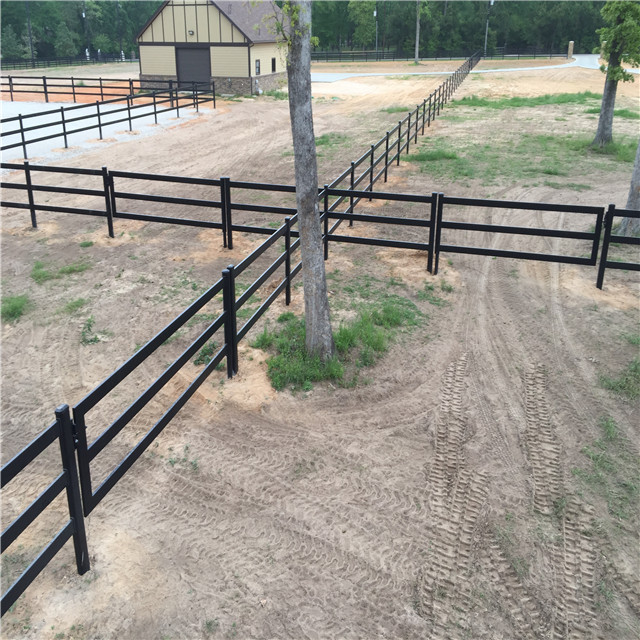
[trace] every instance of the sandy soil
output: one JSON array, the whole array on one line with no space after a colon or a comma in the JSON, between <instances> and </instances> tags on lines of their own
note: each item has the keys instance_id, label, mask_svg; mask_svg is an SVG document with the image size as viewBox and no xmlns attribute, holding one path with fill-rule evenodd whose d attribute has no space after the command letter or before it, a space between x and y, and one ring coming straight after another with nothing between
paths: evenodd
<instances>
[{"instance_id":1,"label":"sandy soil","mask_svg":"<svg viewBox=\"0 0 640 640\"><path fill-rule=\"evenodd\" d=\"M239 375L229 382L217 371L87 520L92 571L81 578L75 574L71 546L66 546L2 621L4 638L444 638L636 638L640 627L636 503L627 519L612 516L605 496L584 483L575 470L591 468L583 449L601 437L600 418L610 415L620 427L618 473L633 478L638 452L638 406L598 386L599 375L619 372L637 350L624 337L638 332L638 282L633 273L608 272L604 291L596 290L594 268L444 254L439 276L427 274L425 254L337 244L328 263L332 300L339 309L347 284L369 282L412 300L429 319L412 332L401 333L386 356L365 374L371 381L349 390L325 383L304 394L276 393L267 382L265 354L242 343ZM239 235L233 252L223 250L219 233L117 220L115 239L108 239L103 222L42 213L38 230L30 230L25 211L4 210L1 241L3 295L28 292L33 306L19 322L2 325L2 459L4 463L53 419L53 409L62 402L74 404L216 279L227 264L239 262L260 240ZM287 102L262 99L221 103L218 109L154 137L112 144L53 164L290 183L293 168ZM397 120L381 107L418 104L437 84L439 79L362 79L314 87L316 134L343 132L347 139L320 152L320 180L332 179ZM467 78L458 95L523 95L603 89L600 72L566 69ZM498 185L492 195L517 200L624 204L631 166L594 178L591 190L580 192L517 183ZM440 120L426 135L498 135L509 125L563 131L594 126L577 113L562 122L533 109L515 120L469 113L475 120ZM120 389L87 416L92 438L186 347L189 332L163 347ZM159 397L95 459L94 477L101 480L200 368L189 363ZM405 161L390 171L389 190L422 193L440 190L461 195L486 195L488 187L475 181L442 184ZM3 493L3 525L40 491L58 466L54 451ZM2 557L6 582L63 523L54 508ZM89 261L91 269L38 285L29 276L36 260L52 270L78 260ZM554 243L497 237L492 246L553 251ZM158 192L212 198L204 189L157 185ZM382 204L362 209L394 215L422 215L415 209ZM569 220L517 215L516 224L565 225ZM426 282L448 303L438 308L419 298ZM91 315L98 343L81 345L81 333ZM487 211L485 221L513 220L508 211ZM182 209L162 204L153 213L182 215ZM70 315L63 306L81 298L86 302ZM90 195L65 200L90 208ZM296 288L292 309L302 311L301 290ZM280 300L268 315L273 319L286 308ZM356 222L353 232L376 235ZM246 275L246 283L261 271L258 265ZM421 236L406 229L402 236L414 240ZM622 86L620 100L634 96ZM64 184L88 184L74 177Z\"/></svg>"}]
</instances>

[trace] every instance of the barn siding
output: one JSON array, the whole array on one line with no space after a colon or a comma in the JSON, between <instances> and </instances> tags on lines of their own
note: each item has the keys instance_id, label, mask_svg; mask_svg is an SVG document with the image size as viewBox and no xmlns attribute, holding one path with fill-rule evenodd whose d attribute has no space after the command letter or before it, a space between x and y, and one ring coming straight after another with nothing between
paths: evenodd
<instances>
[{"instance_id":1,"label":"barn siding","mask_svg":"<svg viewBox=\"0 0 640 640\"><path fill-rule=\"evenodd\" d=\"M154 46L150 47L140 46L140 64L143 74L163 76L176 76L177 72L176 67L175 48L172 46Z\"/></svg>"},{"instance_id":2,"label":"barn siding","mask_svg":"<svg viewBox=\"0 0 640 640\"><path fill-rule=\"evenodd\" d=\"M254 44L251 48L251 65L252 75L255 75L255 63L256 59L260 59L261 75L267 75L271 73L271 62L272 58L276 58L276 73L287 71L283 53L276 43L265 43L263 44Z\"/></svg>"},{"instance_id":3,"label":"barn siding","mask_svg":"<svg viewBox=\"0 0 640 640\"><path fill-rule=\"evenodd\" d=\"M217 46L211 48L211 70L212 76L243 77L248 77L248 66L247 49L244 47L231 47Z\"/></svg>"}]
</instances>

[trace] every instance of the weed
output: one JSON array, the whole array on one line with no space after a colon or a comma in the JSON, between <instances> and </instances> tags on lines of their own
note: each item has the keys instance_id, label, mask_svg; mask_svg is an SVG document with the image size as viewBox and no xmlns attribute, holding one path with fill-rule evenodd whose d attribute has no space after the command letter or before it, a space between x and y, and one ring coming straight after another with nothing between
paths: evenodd
<instances>
[{"instance_id":1,"label":"weed","mask_svg":"<svg viewBox=\"0 0 640 640\"><path fill-rule=\"evenodd\" d=\"M92 241L83 241L79 243L79 246L82 248L88 248L93 246L94 242Z\"/></svg>"},{"instance_id":2,"label":"weed","mask_svg":"<svg viewBox=\"0 0 640 640\"><path fill-rule=\"evenodd\" d=\"M640 333L635 333L637 334L628 334L624 336L627 341L630 344L636 346L640 345Z\"/></svg>"},{"instance_id":3,"label":"weed","mask_svg":"<svg viewBox=\"0 0 640 640\"><path fill-rule=\"evenodd\" d=\"M217 618L213 618L215 619L210 619L205 621L203 626L206 634L210 634L217 630L219 626L219 622Z\"/></svg>"},{"instance_id":4,"label":"weed","mask_svg":"<svg viewBox=\"0 0 640 640\"><path fill-rule=\"evenodd\" d=\"M36 283L41 284L56 277L56 275L50 271L46 269L44 263L40 261L36 261L32 269L31 273L31 277Z\"/></svg>"},{"instance_id":5,"label":"weed","mask_svg":"<svg viewBox=\"0 0 640 640\"><path fill-rule=\"evenodd\" d=\"M454 287L443 279L440 284L440 288L443 292L448 293L450 293L454 291Z\"/></svg>"},{"instance_id":6,"label":"weed","mask_svg":"<svg viewBox=\"0 0 640 640\"><path fill-rule=\"evenodd\" d=\"M288 100L288 93L280 90L272 90L264 92L264 95L271 97L277 100Z\"/></svg>"},{"instance_id":7,"label":"weed","mask_svg":"<svg viewBox=\"0 0 640 640\"><path fill-rule=\"evenodd\" d=\"M434 290L434 285L429 283L425 283L423 291L418 292L417 296L419 300L426 301L435 306L441 307L447 304L446 300L435 295Z\"/></svg>"},{"instance_id":8,"label":"weed","mask_svg":"<svg viewBox=\"0 0 640 640\"><path fill-rule=\"evenodd\" d=\"M195 365L206 365L210 363L214 356L218 344L214 341L208 341L202 348L196 356L193 361Z\"/></svg>"},{"instance_id":9,"label":"weed","mask_svg":"<svg viewBox=\"0 0 640 640\"><path fill-rule=\"evenodd\" d=\"M93 333L93 328L95 321L92 315L85 322L82 329L81 334L81 344L84 345L94 344L100 341L99 335Z\"/></svg>"},{"instance_id":10,"label":"weed","mask_svg":"<svg viewBox=\"0 0 640 640\"><path fill-rule=\"evenodd\" d=\"M62 308L62 312L68 314L73 314L81 308L87 303L87 300L83 298L79 298L69 302Z\"/></svg>"},{"instance_id":11,"label":"weed","mask_svg":"<svg viewBox=\"0 0 640 640\"><path fill-rule=\"evenodd\" d=\"M1 317L4 322L12 322L17 320L30 308L31 304L29 297L25 294L12 296L3 296L1 303Z\"/></svg>"},{"instance_id":12,"label":"weed","mask_svg":"<svg viewBox=\"0 0 640 640\"><path fill-rule=\"evenodd\" d=\"M640 358L636 357L627 365L626 369L622 371L619 377L615 378L600 374L600 385L606 389L613 391L632 400L640 397Z\"/></svg>"}]
</instances>

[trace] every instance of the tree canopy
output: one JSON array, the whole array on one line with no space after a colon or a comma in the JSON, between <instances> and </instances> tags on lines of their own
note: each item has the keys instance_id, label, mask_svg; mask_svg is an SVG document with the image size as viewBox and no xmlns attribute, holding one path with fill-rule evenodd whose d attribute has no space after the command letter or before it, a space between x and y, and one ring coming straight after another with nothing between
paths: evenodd
<instances>
[{"instance_id":1,"label":"tree canopy","mask_svg":"<svg viewBox=\"0 0 640 640\"><path fill-rule=\"evenodd\" d=\"M0 4L2 20L2 38L0 42L0 51L4 59L30 58L30 52L27 23L27 10L30 14L35 55L39 58L50 58L82 55L87 47L94 53L99 49L104 53L119 53L121 47L127 54L138 48L134 38L160 4L160 1L116 0L88 0L84 3L86 17L82 18L83 4L80 0L66 1L31 0L27 1L3 0Z\"/></svg>"},{"instance_id":2,"label":"tree canopy","mask_svg":"<svg viewBox=\"0 0 640 640\"><path fill-rule=\"evenodd\" d=\"M568 2L556 1L546 2L498 0L492 8L489 25L489 53L497 46L563 48L573 39L576 52L590 52L598 45L597 29L604 25L600 11L605 2L586 1ZM413 52L416 8L413 2L382 0L375 2L353 0L349 1L313 1L313 34L318 37L320 49L355 48L371 48L375 46L375 19L372 12L377 8L379 47L401 51L409 55ZM420 52L423 57L440 50L478 49L483 46L488 4L487 0L462 2L439 0L421 0Z\"/></svg>"}]
</instances>

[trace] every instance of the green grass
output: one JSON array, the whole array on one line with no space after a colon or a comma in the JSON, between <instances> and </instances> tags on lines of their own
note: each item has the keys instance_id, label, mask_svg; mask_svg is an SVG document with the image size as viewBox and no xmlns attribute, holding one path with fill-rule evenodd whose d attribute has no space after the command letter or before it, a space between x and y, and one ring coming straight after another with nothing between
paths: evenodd
<instances>
[{"instance_id":1,"label":"green grass","mask_svg":"<svg viewBox=\"0 0 640 640\"><path fill-rule=\"evenodd\" d=\"M28 295L22 294L23 295L3 296L1 302L1 320L7 322L12 322L16 321L28 310L31 305Z\"/></svg>"},{"instance_id":2,"label":"green grass","mask_svg":"<svg viewBox=\"0 0 640 640\"><path fill-rule=\"evenodd\" d=\"M640 357L635 357L620 374L619 377L611 377L601 374L599 380L601 386L620 395L624 396L632 400L640 397Z\"/></svg>"},{"instance_id":3,"label":"green grass","mask_svg":"<svg viewBox=\"0 0 640 640\"><path fill-rule=\"evenodd\" d=\"M264 92L264 95L271 97L277 100L288 100L288 92L286 92L279 90L272 90Z\"/></svg>"},{"instance_id":4,"label":"green grass","mask_svg":"<svg viewBox=\"0 0 640 640\"><path fill-rule=\"evenodd\" d=\"M212 359L216 352L217 344L215 341L208 341L202 348L196 356L193 361L195 365L206 365L210 363Z\"/></svg>"},{"instance_id":5,"label":"green grass","mask_svg":"<svg viewBox=\"0 0 640 640\"><path fill-rule=\"evenodd\" d=\"M267 325L251 346L274 353L267 358L268 374L274 389L281 390L288 387L294 390L310 391L314 382L333 380L345 386L354 386L357 382L360 369L374 364L387 349L395 333L402 327L411 327L417 325L422 317L421 313L410 300L399 296L386 294L378 291L374 302L358 303L356 317L349 322L341 324L334 334L337 355L327 362L322 362L318 357L307 354L305 346L305 321L289 312L279 316L276 329L271 330ZM353 369L354 373L345 383L345 371Z\"/></svg>"},{"instance_id":6,"label":"green grass","mask_svg":"<svg viewBox=\"0 0 640 640\"><path fill-rule=\"evenodd\" d=\"M509 108L534 107L546 105L569 104L586 104L591 100L602 100L602 95L587 91L580 93L546 94L546 95L534 97L523 97L501 98L494 99L478 97L474 95L453 101L450 106L482 107L499 110Z\"/></svg>"},{"instance_id":7,"label":"green grass","mask_svg":"<svg viewBox=\"0 0 640 640\"><path fill-rule=\"evenodd\" d=\"M66 314L73 314L81 308L87 303L87 300L83 298L80 298L70 301L62 307L62 312Z\"/></svg>"},{"instance_id":8,"label":"green grass","mask_svg":"<svg viewBox=\"0 0 640 640\"><path fill-rule=\"evenodd\" d=\"M90 316L85 322L82 329L81 334L81 344L86 346L92 344L99 342L100 338L93 332L93 328L95 323L93 316Z\"/></svg>"},{"instance_id":9,"label":"green grass","mask_svg":"<svg viewBox=\"0 0 640 640\"><path fill-rule=\"evenodd\" d=\"M618 521L637 517L640 493L640 459L631 452L628 442L620 434L618 425L612 418L605 416L600 421L601 437L590 445L583 448L582 452L589 462L586 466L572 469L573 475L581 480L594 492L606 500L609 513Z\"/></svg>"},{"instance_id":10,"label":"green grass","mask_svg":"<svg viewBox=\"0 0 640 640\"><path fill-rule=\"evenodd\" d=\"M418 165L421 172L427 173L434 178L465 182L471 179L482 181L485 186L506 181L524 181L551 176L583 176L591 170L611 169L611 163L633 163L638 140L623 138L600 149L591 147L592 137L571 135L533 134L513 135L500 140L448 139L446 132L436 138L430 138L423 141L418 151L407 156L407 160ZM579 191L587 186L570 180L563 186ZM551 187L563 183L551 182Z\"/></svg>"},{"instance_id":11,"label":"green grass","mask_svg":"<svg viewBox=\"0 0 640 640\"><path fill-rule=\"evenodd\" d=\"M79 246L82 248L88 248L93 246L94 242L92 241L83 241L79 243Z\"/></svg>"},{"instance_id":12,"label":"green grass","mask_svg":"<svg viewBox=\"0 0 640 640\"><path fill-rule=\"evenodd\" d=\"M31 272L31 277L36 283L41 284L49 280L58 279L63 276L77 273L81 273L91 268L91 264L84 260L83 260L67 265L60 268L55 272L46 267L44 263L40 261L35 262Z\"/></svg>"},{"instance_id":13,"label":"green grass","mask_svg":"<svg viewBox=\"0 0 640 640\"><path fill-rule=\"evenodd\" d=\"M315 139L316 146L321 146L332 147L345 142L349 139L345 134L334 132L329 132L331 133L326 133L320 136Z\"/></svg>"},{"instance_id":14,"label":"green grass","mask_svg":"<svg viewBox=\"0 0 640 640\"><path fill-rule=\"evenodd\" d=\"M380 110L383 112L391 114L398 113L407 113L413 110L412 108L409 108L401 106L391 106Z\"/></svg>"},{"instance_id":15,"label":"green grass","mask_svg":"<svg viewBox=\"0 0 640 640\"><path fill-rule=\"evenodd\" d=\"M628 119L633 119L637 120L640 119L640 112L633 111L629 109L614 109L614 116L623 118ZM585 109L585 113L592 114L600 114L601 108L599 107Z\"/></svg>"},{"instance_id":16,"label":"green grass","mask_svg":"<svg viewBox=\"0 0 640 640\"><path fill-rule=\"evenodd\" d=\"M545 180L543 185L556 189L568 189L580 192L593 189L591 185L579 183L569 182L565 183L555 182Z\"/></svg>"}]
</instances>

